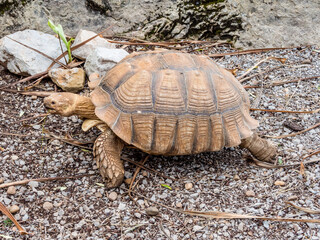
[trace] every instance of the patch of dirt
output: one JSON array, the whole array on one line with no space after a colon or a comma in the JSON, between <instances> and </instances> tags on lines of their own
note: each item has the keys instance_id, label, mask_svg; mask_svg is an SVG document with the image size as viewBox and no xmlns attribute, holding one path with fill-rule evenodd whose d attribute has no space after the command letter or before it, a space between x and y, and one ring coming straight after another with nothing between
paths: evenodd
<instances>
[{"instance_id":1,"label":"patch of dirt","mask_svg":"<svg viewBox=\"0 0 320 240\"><path fill-rule=\"evenodd\" d=\"M135 202L128 196L125 182L120 188L109 190L96 183L103 183L90 151L53 139L45 138L45 130L63 138L68 135L80 141L93 141L100 132L95 129L85 134L81 130L81 120L74 116L69 118L51 115L22 121L24 119L46 113L41 99L0 90L0 152L1 166L0 177L5 183L34 178L77 175L88 173L94 176L65 180L41 182L16 187L16 192L13 196L7 193L7 188L0 188L0 201L7 206L18 205L20 209L14 216L32 235L23 238L28 239L320 239L320 224L279 222L258 220L232 219L211 220L195 216L185 215L160 206L134 193ZM244 156L247 152L238 148L230 148L222 151L188 156L165 157L151 156L145 165L175 179L167 179L143 170L138 174L134 191L150 199L174 208L203 211L223 211L232 213L285 218L319 218L319 216L303 212L286 204L286 199L291 198L296 205L313 209L320 209L320 163L305 165L304 175L300 175L300 168L267 169L249 165ZM320 75L320 63L319 54L313 46L292 49L279 50L263 53L221 57L214 60L228 69L238 69L236 76L240 76L262 59L272 56L288 59L284 64L274 60L266 61L250 72L249 76L257 75L243 82L243 86L261 84L263 88L248 88L253 108L260 108L302 111L320 109L320 77L272 87L271 83ZM291 129L284 126L285 122L291 121L306 129L320 121L319 113L313 114L298 114L251 111L252 116L260 121L258 132L263 135L277 136L292 133ZM282 164L299 163L303 157L318 149L320 145L320 127L296 136L272 140L278 147ZM10 236L16 239L21 238L4 216L0 214L0 234ZM3 87L20 79L3 69L0 73L0 86ZM123 153L124 157L139 161L147 155L135 149L126 148ZM54 85L48 80L44 80L35 90L54 91ZM136 167L129 163L125 163L125 178L132 177ZM220 46L201 53L207 54L229 51L228 47ZM150 206L156 206L160 212L158 216L148 216L145 211ZM111 192L117 192L117 199L112 201L108 197ZM47 211L43 205L47 202L52 203L53 207ZM188 181L194 185L189 191L184 188ZM282 186L273 184L278 180L282 181L286 184ZM267 73L263 72L278 66L282 66ZM320 158L319 154L305 160ZM169 185L173 190L165 188L161 184ZM17 85L21 89L28 84Z\"/></svg>"}]
</instances>

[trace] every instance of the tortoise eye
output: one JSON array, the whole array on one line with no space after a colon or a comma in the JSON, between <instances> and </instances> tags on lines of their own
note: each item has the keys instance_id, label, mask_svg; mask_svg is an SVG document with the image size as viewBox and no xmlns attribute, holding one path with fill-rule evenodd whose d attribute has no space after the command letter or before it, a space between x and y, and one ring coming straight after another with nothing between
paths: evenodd
<instances>
[{"instance_id":1,"label":"tortoise eye","mask_svg":"<svg viewBox=\"0 0 320 240\"><path fill-rule=\"evenodd\" d=\"M51 104L54 105L55 105L55 101L52 101Z\"/></svg>"}]
</instances>

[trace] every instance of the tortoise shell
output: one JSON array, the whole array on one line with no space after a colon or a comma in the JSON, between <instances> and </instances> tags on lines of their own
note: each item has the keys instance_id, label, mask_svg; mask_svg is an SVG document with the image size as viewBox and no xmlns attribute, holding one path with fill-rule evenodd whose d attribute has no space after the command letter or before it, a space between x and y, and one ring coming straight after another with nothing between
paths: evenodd
<instances>
[{"instance_id":1,"label":"tortoise shell","mask_svg":"<svg viewBox=\"0 0 320 240\"><path fill-rule=\"evenodd\" d=\"M175 155L181 155L212 151L217 151L224 147L238 146L243 138L248 138L253 134L251 130L258 126L258 122L249 116L249 99L245 90L230 72L220 67L208 57L173 51L163 51L161 52L153 52L135 53L128 56L111 69L100 81L99 86L95 88L91 96L93 104L96 106L95 113L102 120L112 129L115 134L125 142L133 145L150 154Z\"/></svg>"}]
</instances>

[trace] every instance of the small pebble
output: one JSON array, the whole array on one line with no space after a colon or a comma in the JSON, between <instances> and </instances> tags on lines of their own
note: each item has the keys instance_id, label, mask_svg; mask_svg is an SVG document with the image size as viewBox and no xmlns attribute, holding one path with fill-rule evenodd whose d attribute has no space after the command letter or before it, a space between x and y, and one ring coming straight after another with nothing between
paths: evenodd
<instances>
[{"instance_id":1,"label":"small pebble","mask_svg":"<svg viewBox=\"0 0 320 240\"><path fill-rule=\"evenodd\" d=\"M4 181L4 179L2 178L0 178L0 183L1 185Z\"/></svg>"},{"instance_id":2,"label":"small pebble","mask_svg":"<svg viewBox=\"0 0 320 240\"><path fill-rule=\"evenodd\" d=\"M44 202L43 207L45 210L51 210L53 208L53 204L49 202Z\"/></svg>"},{"instance_id":3,"label":"small pebble","mask_svg":"<svg viewBox=\"0 0 320 240\"><path fill-rule=\"evenodd\" d=\"M12 155L11 158L13 161L17 160L19 157L16 155Z\"/></svg>"},{"instance_id":4,"label":"small pebble","mask_svg":"<svg viewBox=\"0 0 320 240\"><path fill-rule=\"evenodd\" d=\"M240 177L237 175L236 175L232 178L237 181L238 180L240 180Z\"/></svg>"},{"instance_id":5,"label":"small pebble","mask_svg":"<svg viewBox=\"0 0 320 240\"><path fill-rule=\"evenodd\" d=\"M146 211L147 215L154 216L158 215L159 214L159 210L155 207L150 207L146 209Z\"/></svg>"},{"instance_id":6,"label":"small pebble","mask_svg":"<svg viewBox=\"0 0 320 240\"><path fill-rule=\"evenodd\" d=\"M249 197L254 197L255 196L255 192L251 190L249 190L245 192L245 195Z\"/></svg>"},{"instance_id":7,"label":"small pebble","mask_svg":"<svg viewBox=\"0 0 320 240\"><path fill-rule=\"evenodd\" d=\"M12 195L14 195L16 192L16 188L14 186L10 186L7 190L7 194Z\"/></svg>"},{"instance_id":8,"label":"small pebble","mask_svg":"<svg viewBox=\"0 0 320 240\"><path fill-rule=\"evenodd\" d=\"M108 198L109 200L114 201L117 199L118 195L116 192L111 192L110 194L109 192Z\"/></svg>"},{"instance_id":9,"label":"small pebble","mask_svg":"<svg viewBox=\"0 0 320 240\"><path fill-rule=\"evenodd\" d=\"M95 195L95 197L100 198L102 197L102 194L100 192L96 192Z\"/></svg>"},{"instance_id":10,"label":"small pebble","mask_svg":"<svg viewBox=\"0 0 320 240\"><path fill-rule=\"evenodd\" d=\"M277 182L276 180L274 184L277 186L284 186L286 183L283 181L277 180Z\"/></svg>"},{"instance_id":11,"label":"small pebble","mask_svg":"<svg viewBox=\"0 0 320 240\"><path fill-rule=\"evenodd\" d=\"M190 183L186 183L185 185L185 189L188 190L189 190L193 188L193 184L189 182Z\"/></svg>"},{"instance_id":12,"label":"small pebble","mask_svg":"<svg viewBox=\"0 0 320 240\"><path fill-rule=\"evenodd\" d=\"M142 171L142 176L147 177L148 176L148 172L146 171Z\"/></svg>"},{"instance_id":13,"label":"small pebble","mask_svg":"<svg viewBox=\"0 0 320 240\"><path fill-rule=\"evenodd\" d=\"M137 212L133 214L135 215L134 216L138 218L141 218L141 214Z\"/></svg>"},{"instance_id":14,"label":"small pebble","mask_svg":"<svg viewBox=\"0 0 320 240\"><path fill-rule=\"evenodd\" d=\"M131 178L127 178L127 180L126 178L124 182L128 185L130 185L132 180Z\"/></svg>"},{"instance_id":15,"label":"small pebble","mask_svg":"<svg viewBox=\"0 0 320 240\"><path fill-rule=\"evenodd\" d=\"M10 213L15 214L13 213L17 213L20 209L17 205L12 205L9 209Z\"/></svg>"},{"instance_id":16,"label":"small pebble","mask_svg":"<svg viewBox=\"0 0 320 240\"><path fill-rule=\"evenodd\" d=\"M177 209L178 208L182 208L182 204L183 203L179 202L177 203L176 204Z\"/></svg>"}]
</instances>

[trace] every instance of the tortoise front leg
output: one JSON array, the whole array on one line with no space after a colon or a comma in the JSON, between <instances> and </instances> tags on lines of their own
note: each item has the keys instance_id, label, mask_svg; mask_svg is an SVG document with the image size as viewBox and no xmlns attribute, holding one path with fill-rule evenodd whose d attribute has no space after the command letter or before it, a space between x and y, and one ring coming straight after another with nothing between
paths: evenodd
<instances>
[{"instance_id":1,"label":"tortoise front leg","mask_svg":"<svg viewBox=\"0 0 320 240\"><path fill-rule=\"evenodd\" d=\"M95 160L100 170L100 172L105 181L108 188L118 187L123 181L124 175L124 168L123 163L120 157L121 152L124 146L124 144L121 139L120 139L114 134L110 128L107 128L96 140L94 146L93 152Z\"/></svg>"},{"instance_id":2,"label":"tortoise front leg","mask_svg":"<svg viewBox=\"0 0 320 240\"><path fill-rule=\"evenodd\" d=\"M255 133L250 137L242 140L240 147L245 148L246 148L251 152L253 156L257 158L258 160L268 162L274 162L277 151L276 147L269 141L260 137L259 137L257 133Z\"/></svg>"}]
</instances>

